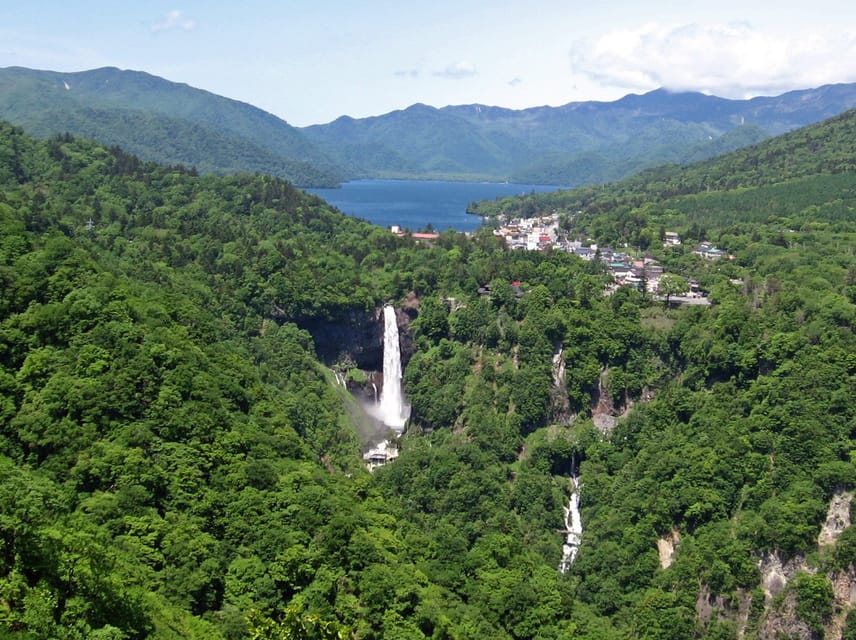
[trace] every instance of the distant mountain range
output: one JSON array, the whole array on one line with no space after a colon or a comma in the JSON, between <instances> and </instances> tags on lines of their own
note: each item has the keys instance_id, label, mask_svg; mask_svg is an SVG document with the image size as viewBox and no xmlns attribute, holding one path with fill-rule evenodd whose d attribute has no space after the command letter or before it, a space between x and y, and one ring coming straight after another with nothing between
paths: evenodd
<instances>
[{"instance_id":1,"label":"distant mountain range","mask_svg":"<svg viewBox=\"0 0 856 640\"><path fill-rule=\"evenodd\" d=\"M250 105L142 72L106 68L74 73L42 71L13 67L0 70L0 118L23 128L26 132L41 137L67 132L91 138L107 145L116 145L145 159L161 163L194 166L201 172L224 174L243 172L271 174L286 178L299 185L331 186L349 178L348 174L322 153L297 129L273 115Z\"/></svg>"},{"instance_id":2,"label":"distant mountain range","mask_svg":"<svg viewBox=\"0 0 856 640\"><path fill-rule=\"evenodd\" d=\"M643 95L630 95L613 102L577 102L562 106L513 110L481 105L452 106L439 109L419 104L378 117L359 119L343 117L329 124L307 127L302 130L320 149L359 175L369 177L461 177L561 184L572 186L616 180L657 164L691 162L724 153L826 118L856 106L856 84L842 84L748 100L730 100L698 93L675 93L660 89Z\"/></svg>"},{"instance_id":3,"label":"distant mountain range","mask_svg":"<svg viewBox=\"0 0 856 640\"><path fill-rule=\"evenodd\" d=\"M0 117L42 138L67 131L120 147L145 159L168 164L184 164L211 173L262 172L284 177L301 186L327 186L355 178L387 178L515 181L575 186L617 180L657 164L689 162L711 157L823 119L856 106L856 84L841 84L746 100L731 100L695 93L673 93L663 89L610 102L578 102L560 106L515 110L479 105L436 108L420 104L379 116L359 119L344 116L328 124L298 128L256 107L145 73L108 68L72 73L13 68L0 69Z\"/></svg>"},{"instance_id":4,"label":"distant mountain range","mask_svg":"<svg viewBox=\"0 0 856 640\"><path fill-rule=\"evenodd\" d=\"M776 136L752 146L687 165L662 165L613 183L527 194L471 203L467 212L482 217L536 217L557 212L573 220L571 226L606 241L638 246L646 241L643 226L648 228L647 243L662 229L673 229L699 240L703 238L705 229L733 229L747 224L767 225L775 229L810 229L813 223L836 225L856 222L853 213L856 205L856 108L828 119Z\"/></svg>"}]
</instances>

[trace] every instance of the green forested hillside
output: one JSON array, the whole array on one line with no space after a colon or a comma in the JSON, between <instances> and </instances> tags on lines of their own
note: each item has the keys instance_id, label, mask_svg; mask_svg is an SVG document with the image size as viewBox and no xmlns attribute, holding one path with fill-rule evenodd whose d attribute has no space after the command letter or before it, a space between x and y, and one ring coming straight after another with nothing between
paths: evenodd
<instances>
[{"instance_id":1,"label":"green forested hillside","mask_svg":"<svg viewBox=\"0 0 856 640\"><path fill-rule=\"evenodd\" d=\"M436 108L420 104L379 116L357 119L344 116L330 123L308 126L301 130L324 151L361 177L436 179L503 180L525 183L579 186L617 180L665 163L687 163L724 153L840 113L856 106L856 85L831 85L751 100L729 100L708 95L657 90L641 95L629 95L613 102L576 102L557 107L546 106L517 110L475 104Z\"/></svg>"},{"instance_id":2,"label":"green forested hillside","mask_svg":"<svg viewBox=\"0 0 856 640\"><path fill-rule=\"evenodd\" d=\"M666 309L630 288L603 295L608 278L600 266L565 253L508 252L487 232L471 238L446 232L430 247L343 216L277 178L196 176L180 167L160 167L68 135L38 141L2 124L0 144L0 629L10 638L585 638L770 638L775 620L787 620L793 636L809 637L846 618L851 604L834 599L830 577L855 578L852 527L821 553L816 540L832 494L854 487L856 260L852 218L835 223L803 206L804 224L790 233L754 214L739 224L706 227L711 240L733 242L734 261L711 263L676 249L659 256L670 269L698 277L710 291L710 307ZM362 468L356 433L303 325L406 300L420 308L410 327L417 347L405 370L405 388L414 409L399 459L371 475ZM584 532L579 556L565 575L558 571L571 475L581 477ZM776 598L763 596L759 558L773 552L801 567ZM658 539L675 542L674 562L665 569L658 559ZM618 415L611 433L596 429L593 416ZM618 242L621 228L604 224L601 234ZM810 155L826 168L820 146Z\"/></svg>"},{"instance_id":3,"label":"green forested hillside","mask_svg":"<svg viewBox=\"0 0 856 640\"><path fill-rule=\"evenodd\" d=\"M649 170L622 181L600 186L473 203L469 212L484 216L540 215L557 211L566 213L576 229L602 235L603 240L638 243L640 232L656 230L663 225L688 230L693 227L691 238L698 239L699 229L708 227L720 230L733 224L773 221L794 227L819 222L852 222L856 182L856 153L853 142L856 131L856 111L848 111L840 116L716 158L683 167L671 165Z\"/></svg>"},{"instance_id":4,"label":"green forested hillside","mask_svg":"<svg viewBox=\"0 0 856 640\"><path fill-rule=\"evenodd\" d=\"M104 68L74 73L66 73L10 67L0 70L0 117L21 127L33 135L44 137L67 132L95 139L108 146L116 145L145 159L161 163L194 166L202 173L231 174L246 172L257 172L283 177L299 185L314 186L332 186L345 179L345 171L323 154L298 130L272 115L249 105L141 72Z\"/></svg>"}]
</instances>

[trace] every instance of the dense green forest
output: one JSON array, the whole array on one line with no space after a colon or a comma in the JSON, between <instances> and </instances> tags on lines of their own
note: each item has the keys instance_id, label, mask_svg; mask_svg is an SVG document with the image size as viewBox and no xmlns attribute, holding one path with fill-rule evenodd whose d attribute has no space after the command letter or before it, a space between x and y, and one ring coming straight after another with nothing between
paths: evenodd
<instances>
[{"instance_id":1,"label":"dense green forest","mask_svg":"<svg viewBox=\"0 0 856 640\"><path fill-rule=\"evenodd\" d=\"M0 124L0 634L12 638L281 638L474 639L763 638L782 628L795 637L819 637L835 624L852 638L856 627L845 622L850 605L834 596L832 579L856 579L856 528L846 528L835 543L819 549L817 539L831 497L856 483L856 338L856 237L848 192L854 149L850 115L799 135L816 149L781 140L783 158L764 146L727 160L756 182L699 164L703 189L681 191L688 208L675 220L728 247L735 260L710 263L680 248L656 251L671 271L698 278L709 292L709 307L666 308L631 288L603 295L609 278L601 266L561 252L508 252L486 229L472 237L446 232L430 246L347 217L277 177L201 177L181 166L159 166L67 134L40 141ZM410 325L417 347L405 370L405 389L413 410L399 459L370 475L363 467L357 434L305 328L403 300L418 301L418 316ZM604 241L621 242L627 227L612 222L647 204L651 211L639 233L657 233L667 196L641 179L615 186L613 201L593 190L567 194L573 225L588 221ZM567 573L561 573L563 514L572 475L580 475L585 530L578 558ZM765 597L759 561L772 555L799 568L778 595ZM745 201L743 213L719 223L719 211L742 202L737 194L779 188L779 199ZM671 565L658 560L658 540L676 543ZM596 428L594 418L605 411L617 417L611 430ZM558 360L566 366L563 381L553 373Z\"/></svg>"}]
</instances>

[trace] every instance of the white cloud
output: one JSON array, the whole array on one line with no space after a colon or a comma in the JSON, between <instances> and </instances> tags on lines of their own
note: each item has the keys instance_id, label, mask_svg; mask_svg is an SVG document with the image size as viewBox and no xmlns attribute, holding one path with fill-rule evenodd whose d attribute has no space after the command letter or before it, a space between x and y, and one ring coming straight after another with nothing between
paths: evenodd
<instances>
[{"instance_id":1,"label":"white cloud","mask_svg":"<svg viewBox=\"0 0 856 640\"><path fill-rule=\"evenodd\" d=\"M478 72L473 63L462 61L452 65L451 65L440 71L436 71L432 74L435 76L452 79L462 79L477 76Z\"/></svg>"},{"instance_id":2,"label":"white cloud","mask_svg":"<svg viewBox=\"0 0 856 640\"><path fill-rule=\"evenodd\" d=\"M512 87L516 87L523 83L523 81L520 77L516 77L514 78L508 82L508 85Z\"/></svg>"},{"instance_id":3,"label":"white cloud","mask_svg":"<svg viewBox=\"0 0 856 640\"><path fill-rule=\"evenodd\" d=\"M175 30L191 31L195 29L197 22L193 19L185 16L181 10L172 10L167 13L157 22L153 24L151 28L153 32L157 32Z\"/></svg>"},{"instance_id":4,"label":"white cloud","mask_svg":"<svg viewBox=\"0 0 856 640\"><path fill-rule=\"evenodd\" d=\"M577 43L570 52L572 67L575 73L585 76L600 84L636 91L664 87L677 90L697 90L735 99L764 94L773 94L792 89L813 87L828 83L856 81L856 34L808 32L784 36L758 31L746 22L708 25L689 24L681 25L649 24L637 30L617 30L604 34L591 44Z\"/></svg>"}]
</instances>

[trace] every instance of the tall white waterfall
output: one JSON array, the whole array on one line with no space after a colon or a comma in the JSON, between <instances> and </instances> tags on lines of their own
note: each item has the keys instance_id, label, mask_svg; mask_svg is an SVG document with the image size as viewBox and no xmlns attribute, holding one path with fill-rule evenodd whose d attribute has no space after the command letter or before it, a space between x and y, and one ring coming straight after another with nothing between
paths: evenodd
<instances>
[{"instance_id":1,"label":"tall white waterfall","mask_svg":"<svg viewBox=\"0 0 856 640\"><path fill-rule=\"evenodd\" d=\"M580 492L580 488L578 476L574 475L571 479L571 488L572 492L569 501L568 506L564 508L565 518L565 527L566 541L563 545L563 554L559 566L559 571L563 573L567 572L577 555L581 543L583 530L579 506Z\"/></svg>"},{"instance_id":2,"label":"tall white waterfall","mask_svg":"<svg viewBox=\"0 0 856 640\"><path fill-rule=\"evenodd\" d=\"M377 417L388 426L398 431L402 430L410 412L410 407L405 403L402 386L402 373L398 326L395 311L392 306L388 305L383 308L384 318L383 380L383 385L377 410Z\"/></svg>"}]
</instances>

